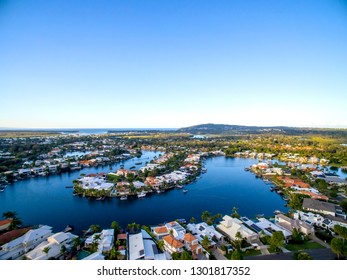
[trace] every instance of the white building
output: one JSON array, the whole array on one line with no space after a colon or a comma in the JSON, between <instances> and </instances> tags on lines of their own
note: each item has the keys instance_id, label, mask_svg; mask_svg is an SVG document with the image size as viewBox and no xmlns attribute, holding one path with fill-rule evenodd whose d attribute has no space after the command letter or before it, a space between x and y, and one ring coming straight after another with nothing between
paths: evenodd
<instances>
[{"instance_id":1,"label":"white building","mask_svg":"<svg viewBox=\"0 0 347 280\"><path fill-rule=\"evenodd\" d=\"M46 241L44 241L37 246L32 250L25 254L26 259L33 260L47 260L52 258L59 259L63 254L63 248L68 249L72 247L73 240L78 236L69 233L59 232L48 237Z\"/></svg>"},{"instance_id":2,"label":"white building","mask_svg":"<svg viewBox=\"0 0 347 280\"><path fill-rule=\"evenodd\" d=\"M227 236L231 239L234 240L236 239L236 234L239 232L243 238L247 240L249 242L251 242L255 240L259 237L257 233L251 230L247 227L244 225L242 221L236 218L233 218L227 215L225 215L219 225L216 227L220 230Z\"/></svg>"},{"instance_id":3,"label":"white building","mask_svg":"<svg viewBox=\"0 0 347 280\"><path fill-rule=\"evenodd\" d=\"M99 233L95 233L91 236L86 239L85 244L88 248L90 246L95 242L99 243L98 244L98 249L97 251L101 253L104 252L108 252L112 249L114 240L114 229L106 229Z\"/></svg>"},{"instance_id":4,"label":"white building","mask_svg":"<svg viewBox=\"0 0 347 280\"><path fill-rule=\"evenodd\" d=\"M13 259L17 259L21 257L26 253L32 249L52 235L52 228L48 226L40 226L39 228L30 230L22 236L15 239L5 244L0 247L0 259L4 260Z\"/></svg>"}]
</instances>

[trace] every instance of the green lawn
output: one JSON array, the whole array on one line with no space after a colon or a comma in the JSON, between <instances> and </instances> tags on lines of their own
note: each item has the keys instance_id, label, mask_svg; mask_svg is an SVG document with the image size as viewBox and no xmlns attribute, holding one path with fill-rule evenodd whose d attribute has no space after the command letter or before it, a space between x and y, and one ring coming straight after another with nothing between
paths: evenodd
<instances>
[{"instance_id":1,"label":"green lawn","mask_svg":"<svg viewBox=\"0 0 347 280\"><path fill-rule=\"evenodd\" d=\"M296 251L308 249L315 249L326 248L318 243L310 241L307 241L302 244L289 244L284 247L290 251Z\"/></svg>"},{"instance_id":2,"label":"green lawn","mask_svg":"<svg viewBox=\"0 0 347 280\"><path fill-rule=\"evenodd\" d=\"M246 250L243 254L243 256L254 256L261 255L261 251L260 250L250 249L248 250Z\"/></svg>"}]
</instances>

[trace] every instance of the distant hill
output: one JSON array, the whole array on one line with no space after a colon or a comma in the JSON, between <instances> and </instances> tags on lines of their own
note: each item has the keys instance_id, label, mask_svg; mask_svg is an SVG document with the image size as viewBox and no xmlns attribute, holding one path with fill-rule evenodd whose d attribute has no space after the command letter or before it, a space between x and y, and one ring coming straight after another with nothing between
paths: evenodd
<instances>
[{"instance_id":1,"label":"distant hill","mask_svg":"<svg viewBox=\"0 0 347 280\"><path fill-rule=\"evenodd\" d=\"M323 128L306 128L308 127L300 128L296 127L276 126L270 126L266 127L258 126L245 126L237 125L219 124L215 124L209 123L207 124L202 124L178 129L179 132L182 132L194 134L231 134L229 135L238 134L259 134L272 133L292 135L315 134L334 135L339 136L343 136L347 137L347 129Z\"/></svg>"}]
</instances>

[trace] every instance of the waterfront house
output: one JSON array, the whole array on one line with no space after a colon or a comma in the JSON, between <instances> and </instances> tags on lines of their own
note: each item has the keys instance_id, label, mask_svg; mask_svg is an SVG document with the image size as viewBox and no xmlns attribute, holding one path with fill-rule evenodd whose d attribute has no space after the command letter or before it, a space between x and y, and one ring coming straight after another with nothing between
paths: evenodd
<instances>
[{"instance_id":1,"label":"waterfront house","mask_svg":"<svg viewBox=\"0 0 347 280\"><path fill-rule=\"evenodd\" d=\"M106 230L101 230L103 231L99 233L95 233L89 237L85 240L85 245L86 247L90 247L94 242L97 242L98 244L98 251L102 253L103 252L108 252L112 249L113 245L114 237L114 229L104 229Z\"/></svg>"},{"instance_id":2,"label":"waterfront house","mask_svg":"<svg viewBox=\"0 0 347 280\"><path fill-rule=\"evenodd\" d=\"M187 229L192 232L192 234L198 238L200 242L204 237L205 236L207 236L209 240L213 243L216 243L212 240L216 240L220 242L221 242L224 240L224 236L220 233L212 226L207 225L205 222L204 222L196 224L190 223L187 225Z\"/></svg>"},{"instance_id":3,"label":"waterfront house","mask_svg":"<svg viewBox=\"0 0 347 280\"><path fill-rule=\"evenodd\" d=\"M304 198L303 202L303 206L302 206L304 210L309 211L320 213L327 215L337 216L336 215L337 208L340 208L338 205L313 199L309 198Z\"/></svg>"},{"instance_id":4,"label":"waterfront house","mask_svg":"<svg viewBox=\"0 0 347 280\"><path fill-rule=\"evenodd\" d=\"M147 260L164 260L166 259L165 254L159 252L158 248L157 247L153 241L151 237L145 230L141 230L141 232L134 234L129 234L128 237L128 259L131 260L138 260L142 259Z\"/></svg>"},{"instance_id":5,"label":"waterfront house","mask_svg":"<svg viewBox=\"0 0 347 280\"><path fill-rule=\"evenodd\" d=\"M153 234L154 234L156 239L159 240L163 238L165 236L169 235L169 228L168 230L167 226L158 226L156 227L152 227L151 230Z\"/></svg>"},{"instance_id":6,"label":"waterfront house","mask_svg":"<svg viewBox=\"0 0 347 280\"><path fill-rule=\"evenodd\" d=\"M276 225L285 229L291 232L295 229L294 228L303 233L307 235L313 234L314 232L314 227L304 222L299 220L295 220L282 214L279 214L275 216Z\"/></svg>"},{"instance_id":7,"label":"waterfront house","mask_svg":"<svg viewBox=\"0 0 347 280\"><path fill-rule=\"evenodd\" d=\"M99 191L103 190L110 191L114 185L113 183L107 183L104 178L98 176L96 177L86 176L78 180L84 190L90 189L94 189Z\"/></svg>"},{"instance_id":8,"label":"waterfront house","mask_svg":"<svg viewBox=\"0 0 347 280\"><path fill-rule=\"evenodd\" d=\"M186 229L181 226L178 222L174 221L173 221L166 224L165 225L168 229L170 234L171 234L176 238L179 240L183 240L186 233Z\"/></svg>"},{"instance_id":9,"label":"waterfront house","mask_svg":"<svg viewBox=\"0 0 347 280\"><path fill-rule=\"evenodd\" d=\"M176 239L171 235L166 235L168 236L163 237L164 245L165 250L169 252L170 254L175 253L179 253L183 252L184 244L178 240Z\"/></svg>"},{"instance_id":10,"label":"waterfront house","mask_svg":"<svg viewBox=\"0 0 347 280\"><path fill-rule=\"evenodd\" d=\"M11 226L12 219L7 219L5 220L0 220L0 232L9 228L10 224Z\"/></svg>"},{"instance_id":11,"label":"waterfront house","mask_svg":"<svg viewBox=\"0 0 347 280\"><path fill-rule=\"evenodd\" d=\"M251 243L257 239L258 239L259 235L245 225L244 225L242 221L236 218L233 218L227 215L225 215L222 221L217 225L217 229L218 229L222 232L228 237L232 240L236 240L236 234L239 232L244 239Z\"/></svg>"},{"instance_id":12,"label":"waterfront house","mask_svg":"<svg viewBox=\"0 0 347 280\"><path fill-rule=\"evenodd\" d=\"M8 260L9 259L17 259L21 257L30 250L34 248L43 241L47 239L48 237L52 235L52 228L48 226L40 226L39 228L30 230L23 235L15 239L14 239L7 243L2 245L0 249L0 259Z\"/></svg>"},{"instance_id":13,"label":"waterfront house","mask_svg":"<svg viewBox=\"0 0 347 280\"><path fill-rule=\"evenodd\" d=\"M73 240L78 237L68 232L67 233L63 232L59 232L48 237L46 241L44 241L37 246L32 250L25 254L25 258L29 260L39 260L58 259L62 258L63 254L62 248L65 247L66 250L69 250L72 246Z\"/></svg>"}]
</instances>

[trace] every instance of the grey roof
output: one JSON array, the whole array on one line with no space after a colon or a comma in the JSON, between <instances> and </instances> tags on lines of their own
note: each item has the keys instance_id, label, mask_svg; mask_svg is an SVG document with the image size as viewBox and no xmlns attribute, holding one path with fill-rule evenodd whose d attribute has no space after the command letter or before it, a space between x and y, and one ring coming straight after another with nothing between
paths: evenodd
<instances>
[{"instance_id":1,"label":"grey roof","mask_svg":"<svg viewBox=\"0 0 347 280\"><path fill-rule=\"evenodd\" d=\"M334 221L346 224L347 226L347 220L341 217L337 217L330 215L326 215L325 217L330 220L333 221Z\"/></svg>"},{"instance_id":2,"label":"grey roof","mask_svg":"<svg viewBox=\"0 0 347 280\"><path fill-rule=\"evenodd\" d=\"M304 198L303 203L303 208L306 209L310 209L318 211L327 211L335 213L336 208L336 205L331 203L321 201L308 198Z\"/></svg>"}]
</instances>

